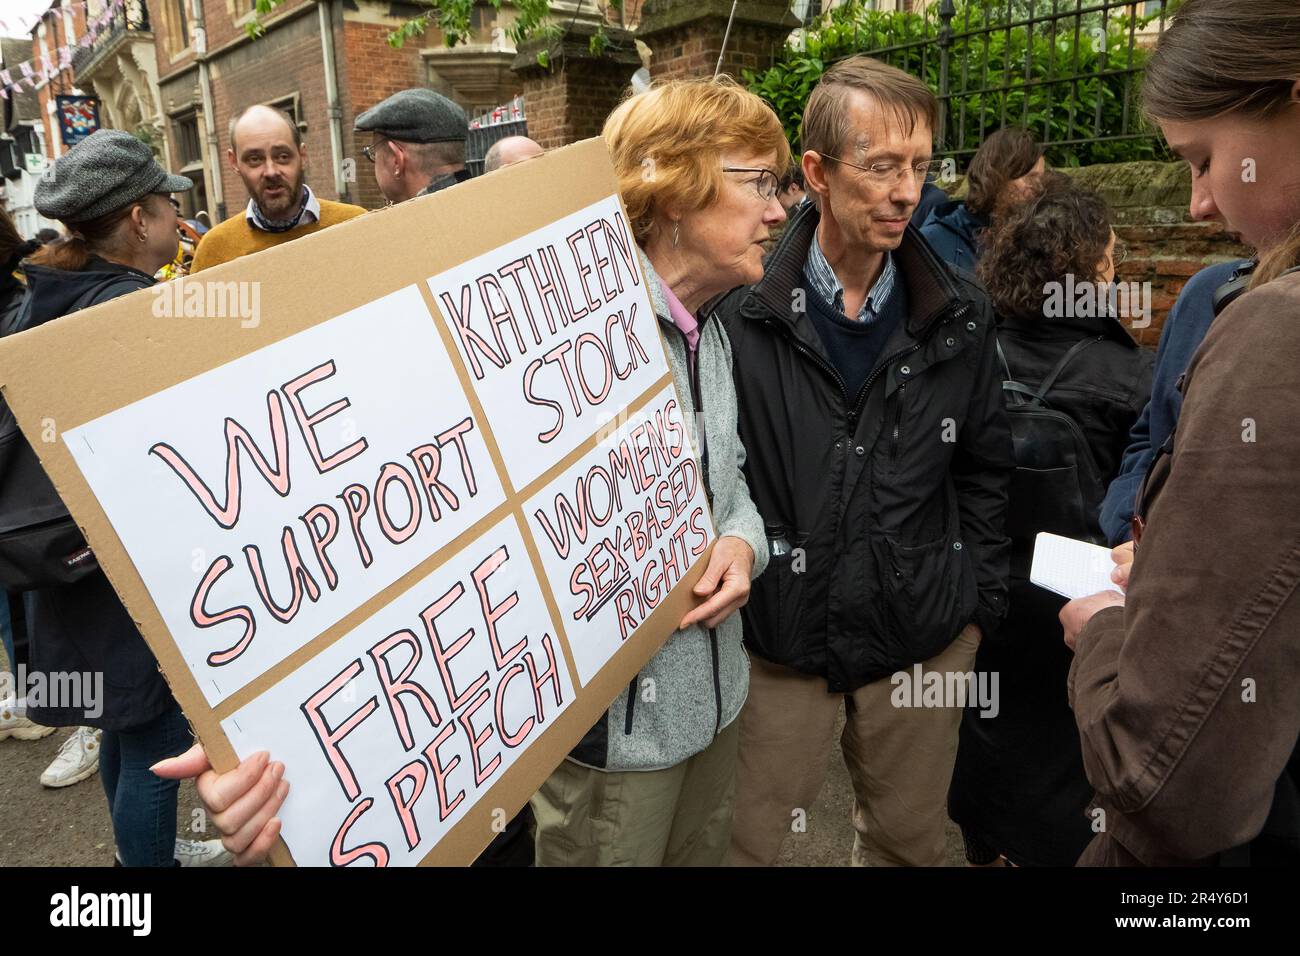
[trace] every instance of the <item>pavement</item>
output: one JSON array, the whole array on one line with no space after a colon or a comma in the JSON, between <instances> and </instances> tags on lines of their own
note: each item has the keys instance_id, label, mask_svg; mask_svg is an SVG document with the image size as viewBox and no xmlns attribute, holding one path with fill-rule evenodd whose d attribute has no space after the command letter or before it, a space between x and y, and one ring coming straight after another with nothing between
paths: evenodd
<instances>
[{"instance_id":1,"label":"pavement","mask_svg":"<svg viewBox=\"0 0 1300 956\"><path fill-rule=\"evenodd\" d=\"M114 842L105 797L98 774L67 788L47 789L39 783L40 774L51 762L71 729L63 728L39 741L0 740L0 866L37 866L82 867L113 866ZM854 835L851 823L852 789L842 760L832 759L828 778L818 800L808 813L806 831L789 836L778 863L783 866L847 866ZM181 784L178 806L178 836L195 840L215 838L217 833L210 828L191 780ZM947 829L948 865L965 865L960 832L950 821Z\"/></svg>"}]
</instances>

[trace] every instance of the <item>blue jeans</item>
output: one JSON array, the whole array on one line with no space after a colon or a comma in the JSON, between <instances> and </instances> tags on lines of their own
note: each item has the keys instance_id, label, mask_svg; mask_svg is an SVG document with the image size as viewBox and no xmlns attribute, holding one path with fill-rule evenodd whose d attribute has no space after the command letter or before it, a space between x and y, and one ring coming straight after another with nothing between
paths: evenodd
<instances>
[{"instance_id":1,"label":"blue jeans","mask_svg":"<svg viewBox=\"0 0 1300 956\"><path fill-rule=\"evenodd\" d=\"M174 703L166 712L146 724L124 730L104 730L100 755L100 775L106 794L119 857L123 865L129 867L170 867L175 865L174 852L179 781L160 779L148 769L159 760L180 755L192 745L193 737L179 706Z\"/></svg>"}]
</instances>

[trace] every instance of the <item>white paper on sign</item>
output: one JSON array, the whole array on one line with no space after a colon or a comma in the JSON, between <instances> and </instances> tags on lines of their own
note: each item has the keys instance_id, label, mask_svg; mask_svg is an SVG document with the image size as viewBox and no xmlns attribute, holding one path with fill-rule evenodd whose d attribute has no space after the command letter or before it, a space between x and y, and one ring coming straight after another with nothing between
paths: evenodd
<instances>
[{"instance_id":1,"label":"white paper on sign","mask_svg":"<svg viewBox=\"0 0 1300 956\"><path fill-rule=\"evenodd\" d=\"M528 501L524 514L555 594L580 681L585 685L646 619L701 556L715 536L691 436L672 386L661 391L626 423Z\"/></svg>"},{"instance_id":2,"label":"white paper on sign","mask_svg":"<svg viewBox=\"0 0 1300 956\"><path fill-rule=\"evenodd\" d=\"M1105 591L1120 589L1111 580L1109 575L1114 566L1109 549L1093 544L1041 531L1036 537L1030 579L1032 583L1072 600Z\"/></svg>"},{"instance_id":3,"label":"white paper on sign","mask_svg":"<svg viewBox=\"0 0 1300 956\"><path fill-rule=\"evenodd\" d=\"M321 653L221 723L240 759L264 749L283 762L291 788L281 813L282 834L297 863L304 866L350 865L409 866L417 864L569 705L573 697L568 666L514 517L506 519Z\"/></svg>"},{"instance_id":4,"label":"white paper on sign","mask_svg":"<svg viewBox=\"0 0 1300 956\"><path fill-rule=\"evenodd\" d=\"M436 326L418 289L412 285L68 431L63 438L139 572L205 698L214 706L332 625L483 518L504 501L504 491Z\"/></svg>"},{"instance_id":5,"label":"white paper on sign","mask_svg":"<svg viewBox=\"0 0 1300 956\"><path fill-rule=\"evenodd\" d=\"M454 341L490 421L514 489L522 490L668 373L656 320L639 268L636 248L616 196L612 196L428 280L429 288Z\"/></svg>"}]
</instances>

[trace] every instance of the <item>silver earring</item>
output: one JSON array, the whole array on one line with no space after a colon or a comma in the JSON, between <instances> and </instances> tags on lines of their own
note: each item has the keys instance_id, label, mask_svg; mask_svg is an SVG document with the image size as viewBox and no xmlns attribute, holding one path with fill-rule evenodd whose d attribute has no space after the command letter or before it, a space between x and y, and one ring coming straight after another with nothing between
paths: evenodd
<instances>
[{"instance_id":1,"label":"silver earring","mask_svg":"<svg viewBox=\"0 0 1300 956\"><path fill-rule=\"evenodd\" d=\"M679 225L681 224L675 222L673 227L672 238L672 244L674 248L678 246L679 240Z\"/></svg>"},{"instance_id":2,"label":"silver earring","mask_svg":"<svg viewBox=\"0 0 1300 956\"><path fill-rule=\"evenodd\" d=\"M139 239L142 243L147 241L147 235L143 233L139 234Z\"/></svg>"}]
</instances>

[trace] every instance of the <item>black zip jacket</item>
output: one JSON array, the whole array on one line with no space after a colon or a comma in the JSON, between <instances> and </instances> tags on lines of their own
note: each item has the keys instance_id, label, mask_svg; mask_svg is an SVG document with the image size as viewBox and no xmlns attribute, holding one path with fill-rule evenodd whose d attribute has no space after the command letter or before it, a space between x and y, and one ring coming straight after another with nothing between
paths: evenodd
<instances>
[{"instance_id":1,"label":"black zip jacket","mask_svg":"<svg viewBox=\"0 0 1300 956\"><path fill-rule=\"evenodd\" d=\"M156 660L102 571L97 571L73 584L39 589L25 593L32 670L49 674L66 673L103 675L102 713L92 716L77 706L36 706L29 701L28 715L34 722L50 726L87 725L111 730L129 729L149 722L175 704ZM29 264L25 266L29 294L17 320L17 327L24 330L153 285L153 278L128 267L93 258L82 271L72 272ZM69 387L95 387L92 383L69 383Z\"/></svg>"},{"instance_id":2,"label":"black zip jacket","mask_svg":"<svg viewBox=\"0 0 1300 956\"><path fill-rule=\"evenodd\" d=\"M1003 531L1012 449L993 337L994 318L985 293L973 278L944 264L911 226L893 256L910 298L909 315L893 334L858 395L848 395L807 314L797 310L804 265L820 217L817 208L808 204L793 220L768 260L762 281L729 294L717 307L732 341L741 438L749 456L744 473L771 540L786 538L793 550L772 556L744 611L746 644L763 659L827 679L831 692L848 692L938 654L972 621L987 635L995 631L1005 614L1010 544Z\"/></svg>"},{"instance_id":3,"label":"black zip jacket","mask_svg":"<svg viewBox=\"0 0 1300 956\"><path fill-rule=\"evenodd\" d=\"M1078 355L1057 378L1047 399L1051 407L1066 412L1079 424L1103 477L1108 480L1117 475L1131 429L1150 398L1155 352L1141 348L1119 319L1110 316L1046 318L1033 316L1025 317L1003 317L999 323L999 336L1013 377L1035 389L1073 344L1087 337L1100 340Z\"/></svg>"}]
</instances>

